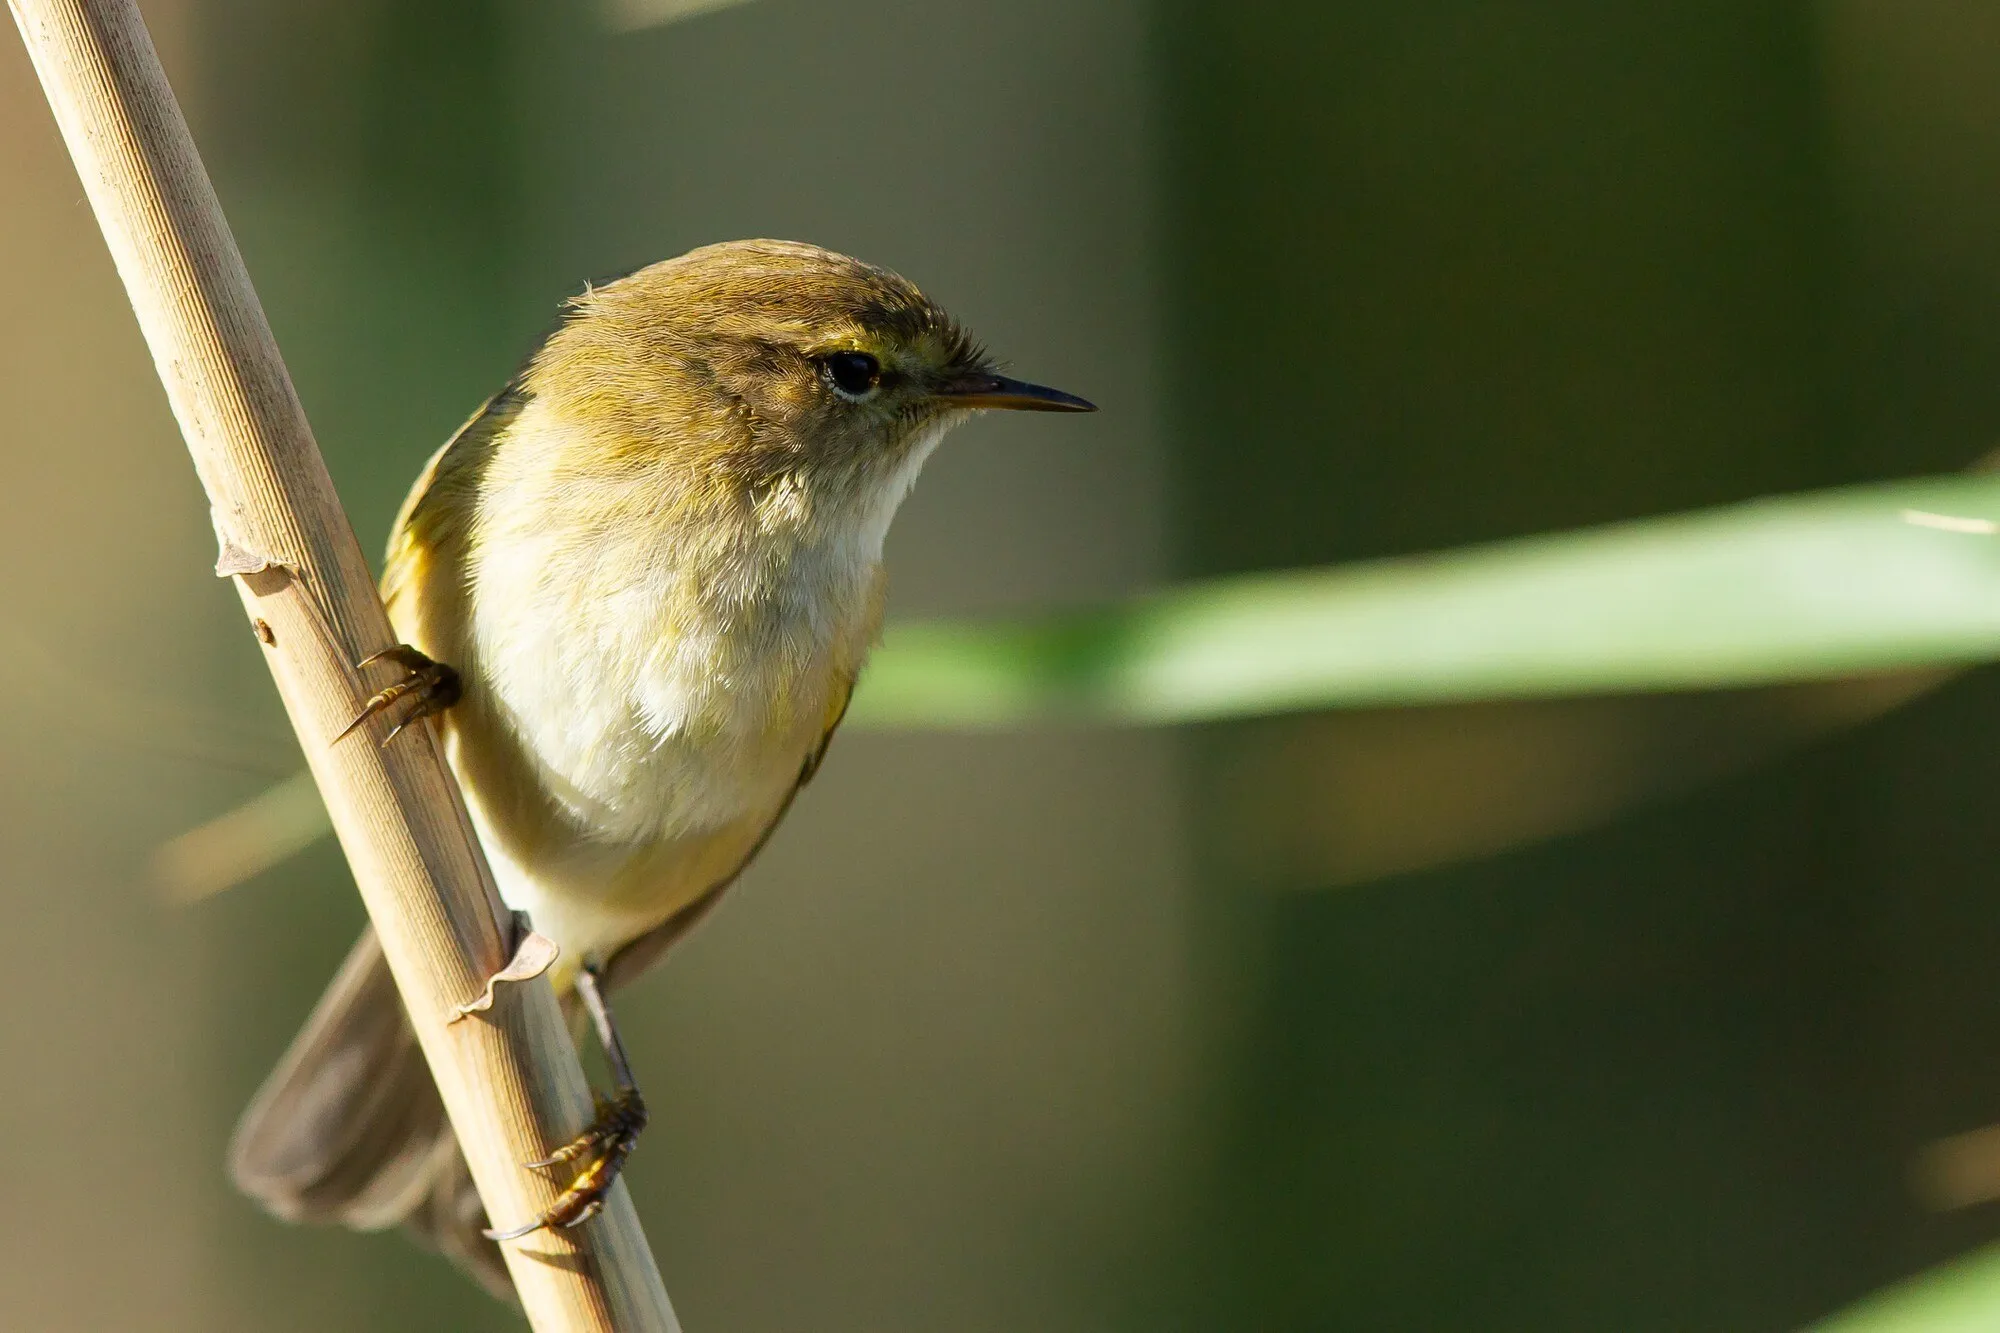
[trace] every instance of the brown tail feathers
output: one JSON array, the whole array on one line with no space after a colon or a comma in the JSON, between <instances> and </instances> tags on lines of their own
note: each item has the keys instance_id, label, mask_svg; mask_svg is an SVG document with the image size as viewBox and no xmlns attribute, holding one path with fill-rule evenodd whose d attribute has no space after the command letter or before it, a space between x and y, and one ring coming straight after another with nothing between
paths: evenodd
<instances>
[{"instance_id":1,"label":"brown tail feathers","mask_svg":"<svg viewBox=\"0 0 2000 1333\"><path fill-rule=\"evenodd\" d=\"M402 1224L424 1243L443 1253L497 1295L512 1300L513 1288L497 1245L480 1234L488 1222L373 931L364 932L304 1027L247 1109L231 1141L228 1164L234 1184L276 1216L290 1222L336 1222L364 1232Z\"/></svg>"}]
</instances>

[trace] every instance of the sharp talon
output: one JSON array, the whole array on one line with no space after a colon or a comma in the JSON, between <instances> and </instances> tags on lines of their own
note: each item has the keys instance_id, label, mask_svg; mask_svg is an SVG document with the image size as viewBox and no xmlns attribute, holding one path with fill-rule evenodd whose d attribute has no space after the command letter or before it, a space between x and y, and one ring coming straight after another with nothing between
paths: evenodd
<instances>
[{"instance_id":1,"label":"sharp talon","mask_svg":"<svg viewBox=\"0 0 2000 1333\"><path fill-rule=\"evenodd\" d=\"M598 1143L597 1137L587 1132L583 1137L556 1150L548 1157L524 1163L525 1168L533 1170L541 1170L565 1164L576 1159Z\"/></svg>"},{"instance_id":2,"label":"sharp talon","mask_svg":"<svg viewBox=\"0 0 2000 1333\"><path fill-rule=\"evenodd\" d=\"M372 705L374 700L370 700L371 707L366 707L344 728L335 737L333 743L336 744L345 739L366 723L375 711Z\"/></svg>"},{"instance_id":3,"label":"sharp talon","mask_svg":"<svg viewBox=\"0 0 2000 1333\"><path fill-rule=\"evenodd\" d=\"M603 1206L602 1197L591 1200L582 1213L572 1220L558 1224L563 1229L570 1229L580 1226L598 1214Z\"/></svg>"},{"instance_id":4,"label":"sharp talon","mask_svg":"<svg viewBox=\"0 0 2000 1333\"><path fill-rule=\"evenodd\" d=\"M462 694L462 682L455 669L436 662L407 644L399 644L367 657L356 665L357 671L382 662L394 662L406 668L404 676L369 697L361 712L333 739L336 744L363 726L372 718L408 699L408 705L381 742L385 746L418 719L440 713L457 702Z\"/></svg>"},{"instance_id":5,"label":"sharp talon","mask_svg":"<svg viewBox=\"0 0 2000 1333\"><path fill-rule=\"evenodd\" d=\"M485 1229L481 1232L486 1238L498 1242L505 1242L520 1239L543 1229L548 1224L543 1220L539 1219L529 1224L509 1230Z\"/></svg>"},{"instance_id":6,"label":"sharp talon","mask_svg":"<svg viewBox=\"0 0 2000 1333\"><path fill-rule=\"evenodd\" d=\"M593 1121L574 1139L558 1148L546 1158L523 1164L530 1169L543 1169L564 1164L582 1157L594 1149L602 1148L616 1138L620 1128L619 1115L613 1104L598 1097Z\"/></svg>"},{"instance_id":7,"label":"sharp talon","mask_svg":"<svg viewBox=\"0 0 2000 1333\"><path fill-rule=\"evenodd\" d=\"M601 1211L603 1202L648 1120L646 1109L636 1090L626 1089L615 1097L600 1102L596 1119L582 1133L541 1162L527 1163L530 1168L542 1168L588 1157L588 1163L582 1170L537 1222L505 1232L486 1232L494 1240L516 1240L541 1229L569 1229L580 1225Z\"/></svg>"},{"instance_id":8,"label":"sharp talon","mask_svg":"<svg viewBox=\"0 0 2000 1333\"><path fill-rule=\"evenodd\" d=\"M579 1148L578 1143L572 1142L557 1149L546 1158L524 1162L523 1167L532 1170L541 1170L564 1164L580 1155L583 1149ZM587 1146L591 1141L587 1135L583 1141Z\"/></svg>"},{"instance_id":9,"label":"sharp talon","mask_svg":"<svg viewBox=\"0 0 2000 1333\"><path fill-rule=\"evenodd\" d=\"M577 978L576 989L597 1030L619 1090L612 1098L598 1097L592 1122L575 1138L542 1160L525 1164L533 1170L589 1159L537 1222L505 1232L489 1230L483 1234L497 1241L517 1240L543 1228L567 1229L579 1226L597 1214L649 1119L646 1106L632 1079L629 1063L601 991L596 965L587 963Z\"/></svg>"}]
</instances>

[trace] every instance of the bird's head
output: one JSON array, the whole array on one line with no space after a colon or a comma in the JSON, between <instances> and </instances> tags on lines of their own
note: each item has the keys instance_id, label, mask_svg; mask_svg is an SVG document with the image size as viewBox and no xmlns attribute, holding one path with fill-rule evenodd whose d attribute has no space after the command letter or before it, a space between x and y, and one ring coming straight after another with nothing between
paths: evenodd
<instances>
[{"instance_id":1,"label":"bird's head","mask_svg":"<svg viewBox=\"0 0 2000 1333\"><path fill-rule=\"evenodd\" d=\"M607 470L666 468L705 491L795 486L850 493L859 501L888 490L891 509L944 429L980 409L1092 412L1092 404L1067 393L1005 377L956 322L909 282L892 273L816 246L755 239L709 246L588 290L571 303L565 323L538 352L527 373L532 391L595 440L589 459Z\"/></svg>"}]
</instances>

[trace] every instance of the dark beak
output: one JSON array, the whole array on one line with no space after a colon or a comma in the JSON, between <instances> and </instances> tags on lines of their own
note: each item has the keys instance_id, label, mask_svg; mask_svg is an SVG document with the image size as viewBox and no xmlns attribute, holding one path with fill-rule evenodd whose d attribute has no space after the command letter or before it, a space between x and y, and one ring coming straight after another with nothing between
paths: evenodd
<instances>
[{"instance_id":1,"label":"dark beak","mask_svg":"<svg viewBox=\"0 0 2000 1333\"><path fill-rule=\"evenodd\" d=\"M1085 399L1054 389L985 372L969 372L945 383L936 392L937 397L958 407L1035 411L1076 412L1095 412L1097 408Z\"/></svg>"}]
</instances>

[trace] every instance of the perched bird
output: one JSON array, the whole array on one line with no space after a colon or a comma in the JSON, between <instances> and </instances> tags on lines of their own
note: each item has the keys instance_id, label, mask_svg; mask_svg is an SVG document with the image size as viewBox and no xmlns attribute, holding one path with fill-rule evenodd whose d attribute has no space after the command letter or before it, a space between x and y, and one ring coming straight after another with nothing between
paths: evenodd
<instances>
[{"instance_id":1,"label":"perched bird","mask_svg":"<svg viewBox=\"0 0 2000 1333\"><path fill-rule=\"evenodd\" d=\"M238 1127L229 1158L235 1183L279 1217L375 1229L403 1223L502 1294L511 1290L497 1245L543 1225L572 1225L593 1213L646 1119L602 995L650 966L707 913L765 841L823 757L883 617L883 540L900 503L943 434L981 408L1093 411L1081 398L1004 377L946 313L898 275L811 245L762 240L710 246L583 292L515 376L429 461L390 536L382 591L402 647L382 656L402 669L355 723L389 729L434 714L504 900L562 949L552 977L574 1018L594 1017L618 1086L589 1131L545 1166L578 1167L575 1182L546 1216L508 1233L491 1231L372 932L365 933Z\"/></svg>"}]
</instances>

